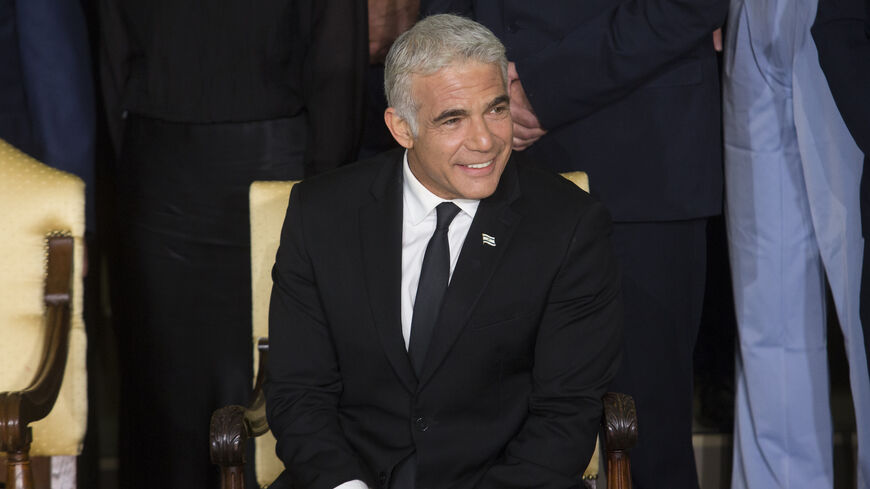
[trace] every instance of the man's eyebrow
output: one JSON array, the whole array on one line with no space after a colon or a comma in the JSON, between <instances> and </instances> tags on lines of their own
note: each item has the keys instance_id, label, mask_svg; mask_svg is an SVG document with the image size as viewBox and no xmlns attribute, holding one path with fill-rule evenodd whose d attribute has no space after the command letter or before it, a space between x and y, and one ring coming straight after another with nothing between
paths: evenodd
<instances>
[{"instance_id":1,"label":"man's eyebrow","mask_svg":"<svg viewBox=\"0 0 870 489\"><path fill-rule=\"evenodd\" d=\"M433 119L433 123L438 123L445 120L456 117L462 117L467 115L469 113L464 109L460 109L447 109ZM487 106L487 110L500 105L509 103L509 96L505 94L492 100Z\"/></svg>"},{"instance_id":2,"label":"man's eyebrow","mask_svg":"<svg viewBox=\"0 0 870 489\"><path fill-rule=\"evenodd\" d=\"M488 109L504 104L509 103L509 95L508 97L507 93L496 98L488 105Z\"/></svg>"},{"instance_id":3,"label":"man's eyebrow","mask_svg":"<svg viewBox=\"0 0 870 489\"><path fill-rule=\"evenodd\" d=\"M433 123L438 123L444 120L456 117L462 117L467 115L467 111L463 109L447 109L433 119Z\"/></svg>"}]
</instances>

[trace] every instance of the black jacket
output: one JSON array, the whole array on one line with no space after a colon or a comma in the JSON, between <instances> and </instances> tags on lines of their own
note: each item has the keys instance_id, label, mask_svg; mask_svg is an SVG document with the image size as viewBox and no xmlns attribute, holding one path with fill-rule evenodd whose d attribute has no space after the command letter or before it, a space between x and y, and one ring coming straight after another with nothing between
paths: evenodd
<instances>
[{"instance_id":1,"label":"black jacket","mask_svg":"<svg viewBox=\"0 0 870 489\"><path fill-rule=\"evenodd\" d=\"M593 450L601 413L601 398L616 371L621 347L621 304L616 267L609 243L610 221L606 209L562 177L510 160L494 195L481 202L466 239L451 280L419 380L404 347L400 316L402 205L401 151L396 151L299 183L292 192L273 275L274 285L270 311L267 413L279 454L295 489L330 489L348 480L361 479L371 487L388 487L392 470L410 453L417 452L417 489L472 488L575 488ZM495 237L497 247L483 244L482 233Z\"/></svg>"}]
</instances>

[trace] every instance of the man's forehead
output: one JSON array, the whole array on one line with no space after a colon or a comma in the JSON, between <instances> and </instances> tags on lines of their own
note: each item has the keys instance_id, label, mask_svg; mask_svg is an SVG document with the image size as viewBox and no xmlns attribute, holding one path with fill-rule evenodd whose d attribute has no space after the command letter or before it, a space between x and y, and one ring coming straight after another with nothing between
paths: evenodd
<instances>
[{"instance_id":1,"label":"man's forehead","mask_svg":"<svg viewBox=\"0 0 870 489\"><path fill-rule=\"evenodd\" d=\"M486 104L497 103L499 99L507 94L499 64L467 61L450 64L433 73L427 74L413 74L411 78L412 92L418 105L426 100L427 105L443 108L456 103L469 102Z\"/></svg>"}]
</instances>

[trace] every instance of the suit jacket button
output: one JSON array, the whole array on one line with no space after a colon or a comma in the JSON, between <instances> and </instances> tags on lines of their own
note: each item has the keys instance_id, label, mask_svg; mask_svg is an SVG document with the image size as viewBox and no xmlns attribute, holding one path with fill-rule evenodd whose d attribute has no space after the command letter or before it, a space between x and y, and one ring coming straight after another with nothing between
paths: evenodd
<instances>
[{"instance_id":1,"label":"suit jacket button","mask_svg":"<svg viewBox=\"0 0 870 489\"><path fill-rule=\"evenodd\" d=\"M387 481L387 474L384 472L382 471L378 473L378 480L381 485L385 485Z\"/></svg>"},{"instance_id":2,"label":"suit jacket button","mask_svg":"<svg viewBox=\"0 0 870 489\"><path fill-rule=\"evenodd\" d=\"M424 417L420 417L415 420L415 422L416 426L419 431L424 432L428 430L429 429L429 425L427 421Z\"/></svg>"}]
</instances>

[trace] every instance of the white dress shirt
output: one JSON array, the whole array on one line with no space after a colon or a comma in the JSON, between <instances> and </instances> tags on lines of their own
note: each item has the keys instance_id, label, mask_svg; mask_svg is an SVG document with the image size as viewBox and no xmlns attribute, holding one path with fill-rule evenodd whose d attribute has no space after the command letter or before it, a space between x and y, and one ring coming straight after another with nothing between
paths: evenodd
<instances>
[{"instance_id":1,"label":"white dress shirt","mask_svg":"<svg viewBox=\"0 0 870 489\"><path fill-rule=\"evenodd\" d=\"M435 209L440 203L448 201L437 196L423 186L410 170L406 151L403 160L403 197L401 311L402 332L406 348L409 344L414 304L422 267L422 263L428 243L435 230L437 219ZM462 247L478 207L480 200L455 199L450 201L457 205L461 210L452 221L448 230L448 236L450 256L450 277L451 279ZM359 480L352 480L339 485L334 489L369 489L365 483Z\"/></svg>"}]
</instances>

